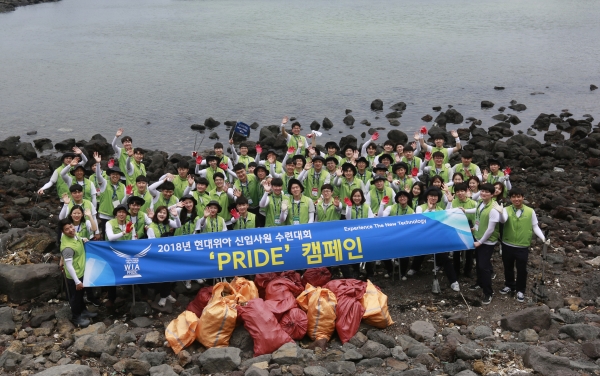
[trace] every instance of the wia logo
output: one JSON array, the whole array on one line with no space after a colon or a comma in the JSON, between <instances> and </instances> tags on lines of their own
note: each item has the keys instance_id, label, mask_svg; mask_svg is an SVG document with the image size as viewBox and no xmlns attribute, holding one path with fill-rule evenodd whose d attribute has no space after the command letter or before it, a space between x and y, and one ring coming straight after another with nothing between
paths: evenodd
<instances>
[{"instance_id":1,"label":"wia logo","mask_svg":"<svg viewBox=\"0 0 600 376\"><path fill-rule=\"evenodd\" d=\"M110 246L111 249L118 257L125 258L125 262L124 267L126 273L122 278L139 278L143 277L139 273L140 269L139 264L139 259L145 257L150 250L151 245L146 248L137 254L132 257L117 250Z\"/></svg>"}]
</instances>

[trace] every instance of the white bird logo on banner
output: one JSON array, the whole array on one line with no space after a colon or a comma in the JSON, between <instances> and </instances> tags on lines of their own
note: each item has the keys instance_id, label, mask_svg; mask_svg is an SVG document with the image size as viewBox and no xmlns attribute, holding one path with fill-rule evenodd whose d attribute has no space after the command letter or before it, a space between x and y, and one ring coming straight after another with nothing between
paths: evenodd
<instances>
[{"instance_id":1,"label":"white bird logo on banner","mask_svg":"<svg viewBox=\"0 0 600 376\"><path fill-rule=\"evenodd\" d=\"M151 248L151 244L143 250L132 257L111 247L110 248L116 256L127 259L124 266L126 273L122 278L139 278L143 277L139 273L140 268L139 265L139 259L147 255Z\"/></svg>"}]
</instances>

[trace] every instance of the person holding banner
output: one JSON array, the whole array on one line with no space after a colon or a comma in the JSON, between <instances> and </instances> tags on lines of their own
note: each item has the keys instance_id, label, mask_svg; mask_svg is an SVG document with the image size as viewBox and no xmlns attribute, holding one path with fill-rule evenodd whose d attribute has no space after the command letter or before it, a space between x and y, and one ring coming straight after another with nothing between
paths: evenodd
<instances>
[{"instance_id":1,"label":"person holding banner","mask_svg":"<svg viewBox=\"0 0 600 376\"><path fill-rule=\"evenodd\" d=\"M234 140L230 138L229 143L231 146L231 150L233 157L233 162L234 166L240 163L244 164L244 165L247 170L250 163L255 161L255 159L248 155L248 146L246 142L241 142L239 147L240 155L237 154L234 145Z\"/></svg>"},{"instance_id":2,"label":"person holding banner","mask_svg":"<svg viewBox=\"0 0 600 376\"><path fill-rule=\"evenodd\" d=\"M232 209L230 212L232 216L233 230L239 230L256 228L256 219L255 214L248 211L249 205L247 198L243 196L237 198L236 203L236 209Z\"/></svg>"},{"instance_id":3,"label":"person holding banner","mask_svg":"<svg viewBox=\"0 0 600 376\"><path fill-rule=\"evenodd\" d=\"M319 198L315 204L316 209L315 214L315 222L327 222L341 219L341 213L343 209L342 204L338 197L332 198L333 193L334 189L331 184L324 184L321 188L321 198Z\"/></svg>"},{"instance_id":4,"label":"person holding banner","mask_svg":"<svg viewBox=\"0 0 600 376\"><path fill-rule=\"evenodd\" d=\"M127 150L126 167L126 185L133 185L136 181L137 176L146 176L146 170L145 166L142 162L144 155L143 149L139 148ZM131 160L133 156L133 164Z\"/></svg>"},{"instance_id":5,"label":"person holding banner","mask_svg":"<svg viewBox=\"0 0 600 376\"><path fill-rule=\"evenodd\" d=\"M347 220L352 219L374 218L375 216L367 203L362 189L356 188L350 192L350 198L346 197L343 202L346 204L345 217ZM352 278L357 276L359 271L359 264L354 264L352 265L347 265L340 267L342 273L345 278ZM368 262L366 265L367 278L372 278L374 274L375 262Z\"/></svg>"},{"instance_id":6,"label":"person holding banner","mask_svg":"<svg viewBox=\"0 0 600 376\"><path fill-rule=\"evenodd\" d=\"M173 231L181 226L179 214L177 211L177 207L172 207L170 211L166 206L158 206L152 216L152 221L147 230L147 235L148 239L168 237L173 235ZM170 212L171 216L168 216Z\"/></svg>"},{"instance_id":7,"label":"person holding banner","mask_svg":"<svg viewBox=\"0 0 600 376\"><path fill-rule=\"evenodd\" d=\"M282 195L283 181L279 178L275 178L270 181L264 180L262 184L264 191L264 193L259 204L260 207L265 209L265 227L285 226L289 207L291 206L289 197L283 194Z\"/></svg>"},{"instance_id":8,"label":"person holding banner","mask_svg":"<svg viewBox=\"0 0 600 376\"><path fill-rule=\"evenodd\" d=\"M300 135L301 127L300 122L294 122L292 125L292 135L288 134L285 129L285 125L288 121L288 117L286 116L282 119L281 126L282 134L286 139L288 148L293 146L297 150L302 154L303 154L305 150L309 147L309 145L305 137Z\"/></svg>"},{"instance_id":9,"label":"person holding banner","mask_svg":"<svg viewBox=\"0 0 600 376\"><path fill-rule=\"evenodd\" d=\"M109 220L105 224L105 236L107 241L115 241L132 240L133 223L127 221L127 218L130 214L126 206L121 204L117 205L112 212L114 218ZM116 286L107 286L108 299L105 305L108 309L112 308L117 297Z\"/></svg>"},{"instance_id":10,"label":"person holding banner","mask_svg":"<svg viewBox=\"0 0 600 376\"><path fill-rule=\"evenodd\" d=\"M288 184L288 193L290 196L290 206L287 219L289 225L294 225L310 223L314 223L314 217L315 209L313 201L309 198L303 195L304 188L301 182L296 179L291 179Z\"/></svg>"},{"instance_id":11,"label":"person holding banner","mask_svg":"<svg viewBox=\"0 0 600 376\"><path fill-rule=\"evenodd\" d=\"M409 203L412 201L412 195L408 192L404 190L400 190L395 194L394 201L396 203L390 206L380 205L377 216L380 217L397 216L414 214L414 210L411 208ZM399 259L400 265L400 275L402 280L407 280L407 273L409 266L409 257ZM387 260L383 262L388 273L383 277L388 278L393 272L392 260Z\"/></svg>"},{"instance_id":12,"label":"person holding banner","mask_svg":"<svg viewBox=\"0 0 600 376\"><path fill-rule=\"evenodd\" d=\"M129 210L129 215L128 222L132 222L134 229L132 233L132 240L138 239L142 239L146 237L146 226L151 224L153 222L145 213L141 211L141 207L145 205L145 201L143 198L136 196L132 196L128 198L127 203Z\"/></svg>"},{"instance_id":13,"label":"person holding banner","mask_svg":"<svg viewBox=\"0 0 600 376\"><path fill-rule=\"evenodd\" d=\"M466 183L460 183L453 186L454 187L455 197L447 206L447 210L455 208L473 209L477 206L476 202L467 196L468 187ZM465 257L464 274L467 278L471 278L471 272L473 267L474 255L474 250L467 250L465 251L455 251L453 254L453 261L455 272L457 276L460 274L461 260L461 256L462 252L465 252ZM475 218L474 214L466 214L470 227L473 226Z\"/></svg>"}]
</instances>

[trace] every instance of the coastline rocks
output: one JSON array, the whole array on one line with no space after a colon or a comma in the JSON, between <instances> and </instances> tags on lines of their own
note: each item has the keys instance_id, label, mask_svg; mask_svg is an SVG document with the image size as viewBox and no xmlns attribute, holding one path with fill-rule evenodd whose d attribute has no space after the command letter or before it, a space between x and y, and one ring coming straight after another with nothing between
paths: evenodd
<instances>
[{"instance_id":1,"label":"coastline rocks","mask_svg":"<svg viewBox=\"0 0 600 376\"><path fill-rule=\"evenodd\" d=\"M394 110L395 111L401 111L399 112L405 111L407 107L406 103L401 101L391 106L390 109Z\"/></svg>"},{"instance_id":2,"label":"coastline rocks","mask_svg":"<svg viewBox=\"0 0 600 376\"><path fill-rule=\"evenodd\" d=\"M579 296L585 301L590 300L596 300L600 295L600 275L597 273L593 273L590 277L586 279L583 287L581 288Z\"/></svg>"},{"instance_id":3,"label":"coastline rocks","mask_svg":"<svg viewBox=\"0 0 600 376\"><path fill-rule=\"evenodd\" d=\"M13 320L12 308L8 307L0 307L0 334L14 334L16 326Z\"/></svg>"},{"instance_id":4,"label":"coastline rocks","mask_svg":"<svg viewBox=\"0 0 600 376\"><path fill-rule=\"evenodd\" d=\"M320 129L321 125L320 123L315 120L315 121L312 122L309 127L310 127L311 130L318 131Z\"/></svg>"},{"instance_id":5,"label":"coastline rocks","mask_svg":"<svg viewBox=\"0 0 600 376\"><path fill-rule=\"evenodd\" d=\"M481 108L492 108L494 105L494 103L490 101L484 100L485 101L481 101Z\"/></svg>"},{"instance_id":6,"label":"coastline rocks","mask_svg":"<svg viewBox=\"0 0 600 376\"><path fill-rule=\"evenodd\" d=\"M373 100L370 106L372 111L382 111L383 109L383 101L380 99L377 99Z\"/></svg>"},{"instance_id":7,"label":"coastline rocks","mask_svg":"<svg viewBox=\"0 0 600 376\"><path fill-rule=\"evenodd\" d=\"M388 119L396 119L402 117L402 113L397 111L395 111L390 113L389 113L384 116Z\"/></svg>"},{"instance_id":8,"label":"coastline rocks","mask_svg":"<svg viewBox=\"0 0 600 376\"><path fill-rule=\"evenodd\" d=\"M36 374L36 376L90 376L95 375L93 371L89 366L85 365L69 364L52 367L41 372Z\"/></svg>"},{"instance_id":9,"label":"coastline rocks","mask_svg":"<svg viewBox=\"0 0 600 376\"><path fill-rule=\"evenodd\" d=\"M522 112L520 111L525 111L527 109L526 105L522 104L515 103L510 105L509 108L515 111Z\"/></svg>"},{"instance_id":10,"label":"coastline rocks","mask_svg":"<svg viewBox=\"0 0 600 376\"><path fill-rule=\"evenodd\" d=\"M397 144L399 143L404 144L408 142L408 137L404 132L397 130L390 130L387 135L388 139L396 143Z\"/></svg>"},{"instance_id":11,"label":"coastline rocks","mask_svg":"<svg viewBox=\"0 0 600 376\"><path fill-rule=\"evenodd\" d=\"M568 358L553 355L546 351L544 347L530 346L523 357L523 361L524 365L531 368L544 375L575 375L578 374L571 369L570 362Z\"/></svg>"},{"instance_id":12,"label":"coastline rocks","mask_svg":"<svg viewBox=\"0 0 600 376\"><path fill-rule=\"evenodd\" d=\"M440 126L442 127L446 125L447 123L460 124L464 122L464 118L462 114L461 114L456 110L451 108L446 111L447 112L442 112L438 115L434 121Z\"/></svg>"},{"instance_id":13,"label":"coastline rocks","mask_svg":"<svg viewBox=\"0 0 600 376\"><path fill-rule=\"evenodd\" d=\"M10 165L10 167L13 173L18 173L25 172L29 169L29 165L27 161L23 159L15 159Z\"/></svg>"},{"instance_id":14,"label":"coastline rocks","mask_svg":"<svg viewBox=\"0 0 600 376\"><path fill-rule=\"evenodd\" d=\"M0 294L6 294L11 301L17 303L23 303L35 299L46 300L55 296L59 291L61 279L60 270L56 264L45 264L29 264L16 266L12 265L0 264Z\"/></svg>"},{"instance_id":15,"label":"coastline rocks","mask_svg":"<svg viewBox=\"0 0 600 376\"><path fill-rule=\"evenodd\" d=\"M210 117L206 119L205 118L204 126L208 128L214 128L221 124L220 122L216 120L211 117Z\"/></svg>"},{"instance_id":16,"label":"coastline rocks","mask_svg":"<svg viewBox=\"0 0 600 376\"><path fill-rule=\"evenodd\" d=\"M229 347L223 348L212 348L208 349L199 356L198 361L202 366L203 370L208 373L217 373L233 371L241 364L240 349Z\"/></svg>"},{"instance_id":17,"label":"coastline rocks","mask_svg":"<svg viewBox=\"0 0 600 376\"><path fill-rule=\"evenodd\" d=\"M36 149L43 151L44 150L48 150L53 148L53 145L51 140L46 138L43 138L39 139L33 140L34 145Z\"/></svg>"},{"instance_id":18,"label":"coastline rocks","mask_svg":"<svg viewBox=\"0 0 600 376\"><path fill-rule=\"evenodd\" d=\"M424 116L421 119L422 121L427 122L431 122L433 119L434 118L430 115L428 114Z\"/></svg>"},{"instance_id":19,"label":"coastline rocks","mask_svg":"<svg viewBox=\"0 0 600 376\"><path fill-rule=\"evenodd\" d=\"M545 305L528 308L511 314L501 319L501 324L502 329L516 332L520 332L522 330L537 327L541 329L547 329L551 326L550 309Z\"/></svg>"},{"instance_id":20,"label":"coastline rocks","mask_svg":"<svg viewBox=\"0 0 600 376\"><path fill-rule=\"evenodd\" d=\"M494 90L504 90L505 88L506 87L500 86L494 86Z\"/></svg>"},{"instance_id":21,"label":"coastline rocks","mask_svg":"<svg viewBox=\"0 0 600 376\"><path fill-rule=\"evenodd\" d=\"M325 117L322 122L322 125L325 130L330 130L334 125L331 120L326 117Z\"/></svg>"},{"instance_id":22,"label":"coastline rocks","mask_svg":"<svg viewBox=\"0 0 600 376\"><path fill-rule=\"evenodd\" d=\"M37 158L37 154L34 148L30 143L26 142L21 142L17 147L17 154L23 157L26 161L30 161L36 158Z\"/></svg>"},{"instance_id":23,"label":"coastline rocks","mask_svg":"<svg viewBox=\"0 0 600 376\"><path fill-rule=\"evenodd\" d=\"M71 151L74 146L76 146L76 143L74 138L70 138L59 142L55 144L55 149L60 152Z\"/></svg>"},{"instance_id":24,"label":"coastline rocks","mask_svg":"<svg viewBox=\"0 0 600 376\"><path fill-rule=\"evenodd\" d=\"M117 349L117 345L119 344L119 335L112 333L105 333L107 334L87 335L83 336L77 339L73 345L73 351L82 356L91 356L100 357L102 353L106 353L110 355L114 355Z\"/></svg>"},{"instance_id":25,"label":"coastline rocks","mask_svg":"<svg viewBox=\"0 0 600 376\"><path fill-rule=\"evenodd\" d=\"M594 91L595 90L599 88L595 85L593 84L592 84L590 86L590 91Z\"/></svg>"},{"instance_id":26,"label":"coastline rocks","mask_svg":"<svg viewBox=\"0 0 600 376\"><path fill-rule=\"evenodd\" d=\"M344 124L348 125L350 126L354 124L355 120L353 116L351 115L347 115L343 120Z\"/></svg>"}]
</instances>

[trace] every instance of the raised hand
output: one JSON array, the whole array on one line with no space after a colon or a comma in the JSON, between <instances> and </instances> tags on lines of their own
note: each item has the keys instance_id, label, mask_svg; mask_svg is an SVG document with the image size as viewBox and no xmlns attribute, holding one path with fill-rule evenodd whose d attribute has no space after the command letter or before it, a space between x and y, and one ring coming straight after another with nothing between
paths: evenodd
<instances>
[{"instance_id":1,"label":"raised hand","mask_svg":"<svg viewBox=\"0 0 600 376\"><path fill-rule=\"evenodd\" d=\"M392 182L393 181L393 177L391 173L388 170L386 173L386 177L388 182Z\"/></svg>"},{"instance_id":2,"label":"raised hand","mask_svg":"<svg viewBox=\"0 0 600 376\"><path fill-rule=\"evenodd\" d=\"M232 144L233 146L234 142L232 138L230 139L228 140L230 141L228 141L231 146Z\"/></svg>"},{"instance_id":3,"label":"raised hand","mask_svg":"<svg viewBox=\"0 0 600 376\"><path fill-rule=\"evenodd\" d=\"M176 217L178 215L177 211L177 207L172 207L169 211L172 217Z\"/></svg>"},{"instance_id":4,"label":"raised hand","mask_svg":"<svg viewBox=\"0 0 600 376\"><path fill-rule=\"evenodd\" d=\"M420 137L420 133L419 132L415 132L414 137L415 140L418 141L419 141Z\"/></svg>"},{"instance_id":5,"label":"raised hand","mask_svg":"<svg viewBox=\"0 0 600 376\"><path fill-rule=\"evenodd\" d=\"M177 202L177 204L175 206L179 208L183 208L184 207L184 203L180 201L181 202Z\"/></svg>"},{"instance_id":6,"label":"raised hand","mask_svg":"<svg viewBox=\"0 0 600 376\"><path fill-rule=\"evenodd\" d=\"M311 169L313 164L311 160L308 160L306 163L305 167L303 168L308 171L309 170Z\"/></svg>"},{"instance_id":7,"label":"raised hand","mask_svg":"<svg viewBox=\"0 0 600 376\"><path fill-rule=\"evenodd\" d=\"M261 146L258 144L256 144L255 149L258 154L261 154L263 150Z\"/></svg>"},{"instance_id":8,"label":"raised hand","mask_svg":"<svg viewBox=\"0 0 600 376\"><path fill-rule=\"evenodd\" d=\"M210 215L210 210L207 206L204 210L204 214L203 212L204 218L208 218Z\"/></svg>"},{"instance_id":9,"label":"raised hand","mask_svg":"<svg viewBox=\"0 0 600 376\"><path fill-rule=\"evenodd\" d=\"M335 207L339 207L340 203L339 197L337 195L335 198L334 196L333 202Z\"/></svg>"},{"instance_id":10,"label":"raised hand","mask_svg":"<svg viewBox=\"0 0 600 376\"><path fill-rule=\"evenodd\" d=\"M284 116L281 122L283 124L287 124L288 120L289 120L288 116Z\"/></svg>"},{"instance_id":11,"label":"raised hand","mask_svg":"<svg viewBox=\"0 0 600 376\"><path fill-rule=\"evenodd\" d=\"M389 196L384 196L381 202L383 205L387 205L388 204L390 199Z\"/></svg>"},{"instance_id":12,"label":"raised hand","mask_svg":"<svg viewBox=\"0 0 600 376\"><path fill-rule=\"evenodd\" d=\"M341 177L343 174L342 168L340 167L339 166L336 170L336 175L337 177Z\"/></svg>"},{"instance_id":13,"label":"raised hand","mask_svg":"<svg viewBox=\"0 0 600 376\"><path fill-rule=\"evenodd\" d=\"M456 130L451 130L451 132L450 132L453 138L457 138L458 136L458 134Z\"/></svg>"},{"instance_id":14,"label":"raised hand","mask_svg":"<svg viewBox=\"0 0 600 376\"><path fill-rule=\"evenodd\" d=\"M308 133L306 137L308 138L312 138L313 134L311 133L309 133L309 135Z\"/></svg>"},{"instance_id":15,"label":"raised hand","mask_svg":"<svg viewBox=\"0 0 600 376\"><path fill-rule=\"evenodd\" d=\"M261 182L261 183L265 192L268 193L272 192L271 191L271 186L270 181L267 181L266 179Z\"/></svg>"},{"instance_id":16,"label":"raised hand","mask_svg":"<svg viewBox=\"0 0 600 376\"><path fill-rule=\"evenodd\" d=\"M411 174L413 177L417 177L418 175L418 171L420 170L416 167L414 167L411 172Z\"/></svg>"},{"instance_id":17,"label":"raised hand","mask_svg":"<svg viewBox=\"0 0 600 376\"><path fill-rule=\"evenodd\" d=\"M352 201L347 197L345 198L344 199L344 203L348 206L352 206Z\"/></svg>"},{"instance_id":18,"label":"raised hand","mask_svg":"<svg viewBox=\"0 0 600 376\"><path fill-rule=\"evenodd\" d=\"M425 155L425 159L426 161L430 161L431 159L431 152L426 152Z\"/></svg>"},{"instance_id":19,"label":"raised hand","mask_svg":"<svg viewBox=\"0 0 600 376\"><path fill-rule=\"evenodd\" d=\"M358 150L355 150L353 154L353 160L355 160L359 158L359 154Z\"/></svg>"},{"instance_id":20,"label":"raised hand","mask_svg":"<svg viewBox=\"0 0 600 376\"><path fill-rule=\"evenodd\" d=\"M239 198L240 197L242 196L242 191L239 190L235 188L233 188L233 195Z\"/></svg>"},{"instance_id":21,"label":"raised hand","mask_svg":"<svg viewBox=\"0 0 600 376\"><path fill-rule=\"evenodd\" d=\"M132 222L128 222L126 225L126 227L125 231L127 234L131 233L131 232L133 228L133 224Z\"/></svg>"},{"instance_id":22,"label":"raised hand","mask_svg":"<svg viewBox=\"0 0 600 376\"><path fill-rule=\"evenodd\" d=\"M309 154L309 156L314 157L316 154L316 152L314 148L315 147L309 146L307 150L308 150Z\"/></svg>"},{"instance_id":23,"label":"raised hand","mask_svg":"<svg viewBox=\"0 0 600 376\"><path fill-rule=\"evenodd\" d=\"M203 159L201 155L197 155L196 158L196 164L199 164L197 165L201 164Z\"/></svg>"},{"instance_id":24,"label":"raised hand","mask_svg":"<svg viewBox=\"0 0 600 376\"><path fill-rule=\"evenodd\" d=\"M131 185L127 185L126 188L126 195L130 196L133 192L133 186Z\"/></svg>"},{"instance_id":25,"label":"raised hand","mask_svg":"<svg viewBox=\"0 0 600 376\"><path fill-rule=\"evenodd\" d=\"M491 200L493 201L492 205L493 209L494 209L500 213L501 215L503 211L503 205L498 203L496 200Z\"/></svg>"},{"instance_id":26,"label":"raised hand","mask_svg":"<svg viewBox=\"0 0 600 376\"><path fill-rule=\"evenodd\" d=\"M134 153L133 150L134 149L130 149L126 151L127 155L130 157L132 157Z\"/></svg>"},{"instance_id":27,"label":"raised hand","mask_svg":"<svg viewBox=\"0 0 600 376\"><path fill-rule=\"evenodd\" d=\"M240 216L239 212L235 209L231 209L230 213L232 216L232 217L236 219L236 220L240 218Z\"/></svg>"},{"instance_id":28,"label":"raised hand","mask_svg":"<svg viewBox=\"0 0 600 376\"><path fill-rule=\"evenodd\" d=\"M119 128L116 133L115 135L117 138L121 136L122 135L124 130L122 129L124 128Z\"/></svg>"},{"instance_id":29,"label":"raised hand","mask_svg":"<svg viewBox=\"0 0 600 376\"><path fill-rule=\"evenodd\" d=\"M379 135L380 136L378 132L376 132L371 136L371 140L375 141L379 139Z\"/></svg>"},{"instance_id":30,"label":"raised hand","mask_svg":"<svg viewBox=\"0 0 600 376\"><path fill-rule=\"evenodd\" d=\"M191 154L193 158L196 158L198 156L198 152L196 151L192 151Z\"/></svg>"},{"instance_id":31,"label":"raised hand","mask_svg":"<svg viewBox=\"0 0 600 376\"><path fill-rule=\"evenodd\" d=\"M487 181L489 173L487 169L484 169L482 175L483 181L482 183Z\"/></svg>"},{"instance_id":32,"label":"raised hand","mask_svg":"<svg viewBox=\"0 0 600 376\"><path fill-rule=\"evenodd\" d=\"M173 181L174 177L173 174L169 173L167 173L166 176L166 180L169 181Z\"/></svg>"},{"instance_id":33,"label":"raised hand","mask_svg":"<svg viewBox=\"0 0 600 376\"><path fill-rule=\"evenodd\" d=\"M423 125L420 129L420 133L424 135L427 134L427 128L424 126Z\"/></svg>"},{"instance_id":34,"label":"raised hand","mask_svg":"<svg viewBox=\"0 0 600 376\"><path fill-rule=\"evenodd\" d=\"M509 176L511 174L512 170L511 171L510 167L506 167L503 171L504 175Z\"/></svg>"},{"instance_id":35,"label":"raised hand","mask_svg":"<svg viewBox=\"0 0 600 376\"><path fill-rule=\"evenodd\" d=\"M290 146L287 151L288 154L294 154L294 153L296 149L294 146Z\"/></svg>"},{"instance_id":36,"label":"raised hand","mask_svg":"<svg viewBox=\"0 0 600 376\"><path fill-rule=\"evenodd\" d=\"M87 217L91 217L92 213L90 209L85 209L84 211L84 215Z\"/></svg>"},{"instance_id":37,"label":"raised hand","mask_svg":"<svg viewBox=\"0 0 600 376\"><path fill-rule=\"evenodd\" d=\"M228 164L224 163L220 163L222 164L219 164L219 167L223 170L225 171L228 170Z\"/></svg>"},{"instance_id":38,"label":"raised hand","mask_svg":"<svg viewBox=\"0 0 600 376\"><path fill-rule=\"evenodd\" d=\"M147 208L146 213L148 217L148 218L152 219L154 216L154 212L152 208Z\"/></svg>"},{"instance_id":39,"label":"raised hand","mask_svg":"<svg viewBox=\"0 0 600 376\"><path fill-rule=\"evenodd\" d=\"M283 200L281 204L281 209L282 213L283 211L287 211L288 209L288 202L284 200Z\"/></svg>"},{"instance_id":40,"label":"raised hand","mask_svg":"<svg viewBox=\"0 0 600 376\"><path fill-rule=\"evenodd\" d=\"M70 164L73 167L77 166L78 162L79 164L79 159L80 158L76 157L74 158L73 158Z\"/></svg>"},{"instance_id":41,"label":"raised hand","mask_svg":"<svg viewBox=\"0 0 600 376\"><path fill-rule=\"evenodd\" d=\"M113 158L109 159L108 163L108 167L110 168L114 167L115 162ZM97 162L100 162L100 160L97 160Z\"/></svg>"},{"instance_id":42,"label":"raised hand","mask_svg":"<svg viewBox=\"0 0 600 376\"><path fill-rule=\"evenodd\" d=\"M63 201L64 204L68 205L70 202L70 198L68 194L67 193L63 193L62 197Z\"/></svg>"},{"instance_id":43,"label":"raised hand","mask_svg":"<svg viewBox=\"0 0 600 376\"><path fill-rule=\"evenodd\" d=\"M193 186L194 182L194 177L192 175L188 175L187 178L188 184L191 188Z\"/></svg>"},{"instance_id":44,"label":"raised hand","mask_svg":"<svg viewBox=\"0 0 600 376\"><path fill-rule=\"evenodd\" d=\"M75 153L79 155L83 153L82 152L80 148L76 146L75 145L72 149L74 152Z\"/></svg>"}]
</instances>

